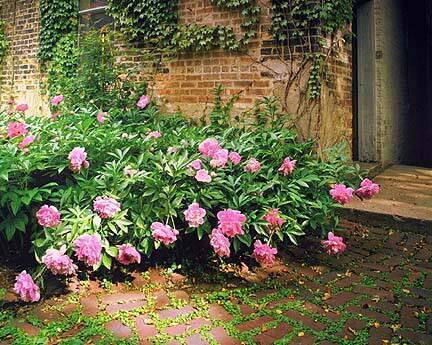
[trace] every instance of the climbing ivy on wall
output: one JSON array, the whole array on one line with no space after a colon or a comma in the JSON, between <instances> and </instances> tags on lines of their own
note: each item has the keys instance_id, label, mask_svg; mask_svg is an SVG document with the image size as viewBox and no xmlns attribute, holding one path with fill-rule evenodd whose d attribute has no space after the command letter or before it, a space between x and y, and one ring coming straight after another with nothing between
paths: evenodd
<instances>
[{"instance_id":1,"label":"climbing ivy on wall","mask_svg":"<svg viewBox=\"0 0 432 345\"><path fill-rule=\"evenodd\" d=\"M245 21L240 25L244 35L239 39L232 28L227 26L210 26L195 24L178 24L178 0L168 0L164 1L154 0L109 0L108 12L114 19L117 26L126 36L133 40L139 40L143 42L171 48L178 52L188 49L197 50L207 50L215 48L221 48L231 50L235 50L247 44L256 34L256 28L259 23L260 6L256 5L256 0L210 0L214 5L231 10L240 10Z\"/></svg>"},{"instance_id":2,"label":"climbing ivy on wall","mask_svg":"<svg viewBox=\"0 0 432 345\"><path fill-rule=\"evenodd\" d=\"M43 62L51 61L53 54L53 50L63 36L71 32L77 31L78 23L78 2L75 0L40 0L41 28L39 38L39 59Z\"/></svg>"},{"instance_id":3,"label":"climbing ivy on wall","mask_svg":"<svg viewBox=\"0 0 432 345\"><path fill-rule=\"evenodd\" d=\"M2 21L0 21L0 67L2 63L6 54L6 52L9 46L9 42L6 37L6 34L4 26L5 23Z\"/></svg>"},{"instance_id":4,"label":"climbing ivy on wall","mask_svg":"<svg viewBox=\"0 0 432 345\"><path fill-rule=\"evenodd\" d=\"M353 0L313 0L309 1L301 0L272 0L272 25L270 31L279 43L288 48L288 54L295 55L301 52L303 58L311 62L311 67L309 71L309 97L313 99L320 95L322 79L325 73L326 62L332 53L333 43L328 46L328 41L323 39L323 37L330 38L331 42L335 35L342 31L353 21Z\"/></svg>"}]
</instances>

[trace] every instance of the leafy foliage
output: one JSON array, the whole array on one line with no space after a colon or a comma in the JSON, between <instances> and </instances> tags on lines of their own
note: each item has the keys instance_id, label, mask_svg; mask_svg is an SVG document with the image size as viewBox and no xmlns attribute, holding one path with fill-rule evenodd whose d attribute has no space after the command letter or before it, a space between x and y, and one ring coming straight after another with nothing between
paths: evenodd
<instances>
[{"instance_id":1,"label":"leafy foliage","mask_svg":"<svg viewBox=\"0 0 432 345\"><path fill-rule=\"evenodd\" d=\"M39 57L42 62L50 61L53 55L53 51L58 42L60 41L63 36L72 32L77 32L78 24L78 12L77 1L73 0L41 0L40 3L41 23L41 27L39 35Z\"/></svg>"},{"instance_id":2,"label":"leafy foliage","mask_svg":"<svg viewBox=\"0 0 432 345\"><path fill-rule=\"evenodd\" d=\"M210 26L195 24L178 24L178 0L160 1L153 0L139 1L122 1L110 0L108 12L114 19L122 32L132 40L138 40L150 45L154 45L160 48L170 48L175 54L185 50L209 50L215 48L221 48L231 50L236 50L249 43L250 39L256 36L256 27L259 23L260 6L256 5L256 0L211 0L214 4L220 7L232 10L240 10L245 21L240 26L244 34L239 40L232 27L222 26Z\"/></svg>"},{"instance_id":3,"label":"leafy foliage","mask_svg":"<svg viewBox=\"0 0 432 345\"><path fill-rule=\"evenodd\" d=\"M135 105L137 96L145 93L146 83L134 83L134 70L127 71L115 63L113 53L115 48L113 35L108 28L101 31L90 31L81 39L80 46L78 46L76 33L72 33L61 39L53 51L53 59L48 68L48 89L50 96L62 93L65 97L65 106L71 109L88 106L89 103L101 110L106 110L113 107L120 108L129 108Z\"/></svg>"},{"instance_id":4,"label":"leafy foliage","mask_svg":"<svg viewBox=\"0 0 432 345\"><path fill-rule=\"evenodd\" d=\"M6 40L6 35L4 27L4 22L2 21L0 21L0 67L6 54L6 52L9 47L9 43L7 39Z\"/></svg>"},{"instance_id":5,"label":"leafy foliage","mask_svg":"<svg viewBox=\"0 0 432 345\"><path fill-rule=\"evenodd\" d=\"M292 131L274 123L273 127L258 125L254 127L222 127L217 123L204 127L193 126L186 120L176 117L161 116L156 108L149 108L145 111L112 109L109 120L100 125L95 118L98 111L63 112L55 121L40 117L27 118L29 131L38 138L26 153L17 148L17 139L1 139L0 180L1 243L11 242L18 244L23 240L32 240L34 253L39 260L48 248L58 248L65 243L71 253L73 240L85 233L99 233L103 238L104 255L101 264L108 268L117 252L114 245L129 242L147 256L166 252L152 236L150 225L157 220L181 231L175 250L179 256L200 247L208 256L208 235L217 223L216 215L218 211L229 208L239 210L247 216L245 235L234 238L233 247L237 253L247 252L255 238L275 242L294 241L306 231L314 232L319 236L336 225L335 210L339 207L330 197L328 191L331 184L338 182L353 184L358 178L358 173L354 168L348 167L338 154L324 163L314 152L313 142L299 143ZM227 150L239 152L243 157L243 163L219 169L211 169L208 161L204 160L204 166L214 172L212 183L204 184L196 181L188 164L199 157L197 145L208 137L217 138ZM62 224L54 229L41 229L35 219L35 213L42 204L54 205L62 212ZM121 202L121 212L109 219L101 219L93 210L93 201L100 195L113 197ZM68 153L75 147L85 147L91 166L80 174L73 174L69 169ZM189 228L182 213L192 202L198 202L207 212L206 222L198 228ZM262 218L269 208L279 208L286 222L281 229L270 233ZM277 171L286 155L298 159L298 166L290 176L284 176ZM262 163L262 169L254 174L244 171L244 162L254 156ZM2 132L9 121L19 119L19 115L2 116L1 124ZM148 133L154 130L162 131L162 138L149 138Z\"/></svg>"}]
</instances>

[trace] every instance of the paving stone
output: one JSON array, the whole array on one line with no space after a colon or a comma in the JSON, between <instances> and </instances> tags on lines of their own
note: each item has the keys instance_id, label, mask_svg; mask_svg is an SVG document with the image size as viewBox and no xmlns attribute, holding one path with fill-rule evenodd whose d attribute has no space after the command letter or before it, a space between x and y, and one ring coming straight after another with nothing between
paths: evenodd
<instances>
[{"instance_id":1,"label":"paving stone","mask_svg":"<svg viewBox=\"0 0 432 345\"><path fill-rule=\"evenodd\" d=\"M370 310L367 308L362 308L358 306L351 306L345 310L347 311L354 314L361 315L374 319L382 323L386 323L390 322L390 318L388 316L372 310Z\"/></svg>"},{"instance_id":2,"label":"paving stone","mask_svg":"<svg viewBox=\"0 0 432 345\"><path fill-rule=\"evenodd\" d=\"M27 334L31 336L36 336L39 334L40 330L40 328L29 323L23 320L14 320L13 325L15 327L22 330L23 331Z\"/></svg>"},{"instance_id":3,"label":"paving stone","mask_svg":"<svg viewBox=\"0 0 432 345\"><path fill-rule=\"evenodd\" d=\"M340 315L333 312L324 310L323 308L312 303L306 301L303 306L304 306L305 309L313 313L321 315L326 317L330 319L331 320L336 321L340 319Z\"/></svg>"},{"instance_id":4,"label":"paving stone","mask_svg":"<svg viewBox=\"0 0 432 345\"><path fill-rule=\"evenodd\" d=\"M189 306L185 306L185 307L178 309L169 309L160 311L159 314L160 319L176 318L182 315L187 315L193 313L194 311L193 307Z\"/></svg>"},{"instance_id":5,"label":"paving stone","mask_svg":"<svg viewBox=\"0 0 432 345\"><path fill-rule=\"evenodd\" d=\"M430 249L423 248L419 250L414 257L416 258L414 259L425 261L429 261L432 256L432 253Z\"/></svg>"},{"instance_id":6,"label":"paving stone","mask_svg":"<svg viewBox=\"0 0 432 345\"><path fill-rule=\"evenodd\" d=\"M402 327L407 328L417 329L419 325L419 321L415 315L415 314L418 310L415 308L408 307L404 306L401 310L400 315L400 322L402 326Z\"/></svg>"},{"instance_id":7,"label":"paving stone","mask_svg":"<svg viewBox=\"0 0 432 345\"><path fill-rule=\"evenodd\" d=\"M270 322L273 321L273 318L269 316L262 316L262 317L248 321L246 321L237 325L236 326L236 327L239 331L244 332L255 328L260 327L265 324Z\"/></svg>"},{"instance_id":8,"label":"paving stone","mask_svg":"<svg viewBox=\"0 0 432 345\"><path fill-rule=\"evenodd\" d=\"M368 300L363 300L358 303L358 304L361 308L366 309L370 308L368 307L373 307L381 311L386 312L390 312L394 313L397 309L394 303L390 303L385 301L378 300L380 301Z\"/></svg>"},{"instance_id":9,"label":"paving stone","mask_svg":"<svg viewBox=\"0 0 432 345\"><path fill-rule=\"evenodd\" d=\"M179 300L189 301L190 300L190 296L189 295L186 291L182 290L176 290L178 291L174 291L173 294L174 297Z\"/></svg>"},{"instance_id":10,"label":"paving stone","mask_svg":"<svg viewBox=\"0 0 432 345\"><path fill-rule=\"evenodd\" d=\"M401 300L403 304L410 306L426 307L428 308L432 307L432 301L423 299L420 299L412 297L403 297Z\"/></svg>"},{"instance_id":11,"label":"paving stone","mask_svg":"<svg viewBox=\"0 0 432 345\"><path fill-rule=\"evenodd\" d=\"M227 345L241 345L240 341L228 335L228 334L223 327L219 327L214 329L209 332L220 344Z\"/></svg>"},{"instance_id":12,"label":"paving stone","mask_svg":"<svg viewBox=\"0 0 432 345\"><path fill-rule=\"evenodd\" d=\"M133 272L131 273L132 281L132 286L137 289L139 289L148 284L148 280L142 276L141 272Z\"/></svg>"},{"instance_id":13,"label":"paving stone","mask_svg":"<svg viewBox=\"0 0 432 345\"><path fill-rule=\"evenodd\" d=\"M430 314L426 321L426 333L430 335L432 335L432 314Z\"/></svg>"},{"instance_id":14,"label":"paving stone","mask_svg":"<svg viewBox=\"0 0 432 345\"><path fill-rule=\"evenodd\" d=\"M418 332L406 330L402 330L399 332L403 339L408 340L418 345L428 345L432 344L432 335L423 334Z\"/></svg>"},{"instance_id":15,"label":"paving stone","mask_svg":"<svg viewBox=\"0 0 432 345\"><path fill-rule=\"evenodd\" d=\"M298 336L292 339L291 344L300 345L311 345L315 344L316 340L316 339L314 336L306 334L307 335L302 336Z\"/></svg>"},{"instance_id":16,"label":"paving stone","mask_svg":"<svg viewBox=\"0 0 432 345\"><path fill-rule=\"evenodd\" d=\"M340 332L335 335L337 335L342 338L347 339L351 339L355 337L355 334L351 331L357 331L362 329L366 327L367 325L366 321L353 319L348 319L344 326L343 330Z\"/></svg>"},{"instance_id":17,"label":"paving stone","mask_svg":"<svg viewBox=\"0 0 432 345\"><path fill-rule=\"evenodd\" d=\"M225 310L225 308L220 305L216 304L212 304L209 308L209 315L211 318L223 321L231 321L233 318L233 316Z\"/></svg>"},{"instance_id":18,"label":"paving stone","mask_svg":"<svg viewBox=\"0 0 432 345\"><path fill-rule=\"evenodd\" d=\"M149 269L149 280L153 283L159 284L162 285L166 285L166 278L164 277L160 274L160 270L154 268L150 268L152 269Z\"/></svg>"},{"instance_id":19,"label":"paving stone","mask_svg":"<svg viewBox=\"0 0 432 345\"><path fill-rule=\"evenodd\" d=\"M386 327L380 327L378 328L372 328L369 333L369 340L368 345L379 345L390 344L391 339L393 334L391 329Z\"/></svg>"},{"instance_id":20,"label":"paving stone","mask_svg":"<svg viewBox=\"0 0 432 345\"><path fill-rule=\"evenodd\" d=\"M120 321L116 320L109 321L111 322L106 323L104 327L108 330L112 332L114 336L120 339L126 339L131 337L132 333L129 327L123 325Z\"/></svg>"},{"instance_id":21,"label":"paving stone","mask_svg":"<svg viewBox=\"0 0 432 345\"><path fill-rule=\"evenodd\" d=\"M408 289L412 292L411 293L417 296L421 297L425 299L432 299L432 291L425 289L421 288L417 288L413 287Z\"/></svg>"},{"instance_id":22,"label":"paving stone","mask_svg":"<svg viewBox=\"0 0 432 345\"><path fill-rule=\"evenodd\" d=\"M267 308L272 309L283 306L284 305L293 301L293 297L284 297L284 298L274 301L271 302L267 304Z\"/></svg>"},{"instance_id":23,"label":"paving stone","mask_svg":"<svg viewBox=\"0 0 432 345\"><path fill-rule=\"evenodd\" d=\"M99 310L98 307L98 300L96 296L95 295L91 295L87 297L81 298L80 302L82 306L82 311L84 316L91 317L95 317Z\"/></svg>"},{"instance_id":24,"label":"paving stone","mask_svg":"<svg viewBox=\"0 0 432 345\"><path fill-rule=\"evenodd\" d=\"M181 335L191 330L195 330L207 325L211 325L212 324L208 321L203 319L194 319L189 322L182 324L170 326L165 329L166 333L171 336L176 336Z\"/></svg>"},{"instance_id":25,"label":"paving stone","mask_svg":"<svg viewBox=\"0 0 432 345\"><path fill-rule=\"evenodd\" d=\"M277 340L283 337L292 331L292 326L287 323L283 322L282 322L275 327L267 330L264 332L254 337L254 339L256 343L261 345L274 344L275 340Z\"/></svg>"},{"instance_id":26,"label":"paving stone","mask_svg":"<svg viewBox=\"0 0 432 345\"><path fill-rule=\"evenodd\" d=\"M300 322L310 328L315 330L316 331L320 331L325 330L326 326L320 322L313 320L313 319L298 312L293 310L289 310L285 312L284 311L283 315L289 318Z\"/></svg>"},{"instance_id":27,"label":"paving stone","mask_svg":"<svg viewBox=\"0 0 432 345\"><path fill-rule=\"evenodd\" d=\"M101 303L106 305L116 303L124 303L134 301L145 300L147 299L145 294L141 292L119 292L117 293L101 295Z\"/></svg>"},{"instance_id":28,"label":"paving stone","mask_svg":"<svg viewBox=\"0 0 432 345\"><path fill-rule=\"evenodd\" d=\"M170 279L174 284L178 284L183 283L187 281L187 277L186 277L183 275L175 272L170 275Z\"/></svg>"},{"instance_id":29,"label":"paving stone","mask_svg":"<svg viewBox=\"0 0 432 345\"><path fill-rule=\"evenodd\" d=\"M140 307L146 304L148 302L142 300L141 301L137 301L125 303L111 304L106 307L106 310L107 314L112 315L120 311L130 311Z\"/></svg>"},{"instance_id":30,"label":"paving stone","mask_svg":"<svg viewBox=\"0 0 432 345\"><path fill-rule=\"evenodd\" d=\"M344 274L343 272L333 271L331 271L323 275L319 278L320 282L324 284L328 284L328 283L337 279L341 277L340 276Z\"/></svg>"},{"instance_id":31,"label":"paving stone","mask_svg":"<svg viewBox=\"0 0 432 345\"><path fill-rule=\"evenodd\" d=\"M342 292L336 295L335 295L325 302L326 303L329 305L337 307L338 306L345 304L357 296L353 293L349 292Z\"/></svg>"},{"instance_id":32,"label":"paving stone","mask_svg":"<svg viewBox=\"0 0 432 345\"><path fill-rule=\"evenodd\" d=\"M194 334L186 338L186 344L189 345L208 345L209 343L199 334Z\"/></svg>"},{"instance_id":33,"label":"paving stone","mask_svg":"<svg viewBox=\"0 0 432 345\"><path fill-rule=\"evenodd\" d=\"M346 288L350 287L355 284L361 282L362 278L356 275L353 274L349 277L345 277L339 280L334 283L335 286L341 288Z\"/></svg>"},{"instance_id":34,"label":"paving stone","mask_svg":"<svg viewBox=\"0 0 432 345\"><path fill-rule=\"evenodd\" d=\"M394 302L394 297L393 293L389 291L381 290L363 286L355 286L353 290L353 292L357 293L358 294L366 294L372 297L378 297L382 299L386 300L390 302Z\"/></svg>"},{"instance_id":35,"label":"paving stone","mask_svg":"<svg viewBox=\"0 0 432 345\"><path fill-rule=\"evenodd\" d=\"M383 261L383 264L390 267L391 268L400 266L401 262L403 259L402 257L398 256L391 256L391 257Z\"/></svg>"},{"instance_id":36,"label":"paving stone","mask_svg":"<svg viewBox=\"0 0 432 345\"><path fill-rule=\"evenodd\" d=\"M424 284L423 283L424 288L428 289L432 289L432 274L428 274L425 279Z\"/></svg>"},{"instance_id":37,"label":"paving stone","mask_svg":"<svg viewBox=\"0 0 432 345\"><path fill-rule=\"evenodd\" d=\"M59 313L56 311L51 309L52 307L48 305L44 304L40 304L35 308L34 309L32 313L41 321L45 323L49 323L55 321L62 321L64 317Z\"/></svg>"},{"instance_id":38,"label":"paving stone","mask_svg":"<svg viewBox=\"0 0 432 345\"><path fill-rule=\"evenodd\" d=\"M401 281L403 277L404 277L408 274L407 273L406 271L402 269L397 268L391 272L390 273L389 275L391 279L397 281Z\"/></svg>"},{"instance_id":39,"label":"paving stone","mask_svg":"<svg viewBox=\"0 0 432 345\"><path fill-rule=\"evenodd\" d=\"M170 304L170 300L165 290L161 289L162 290L156 291L153 295L153 296L155 300L156 307L157 309L161 309Z\"/></svg>"},{"instance_id":40,"label":"paving stone","mask_svg":"<svg viewBox=\"0 0 432 345\"><path fill-rule=\"evenodd\" d=\"M148 323L152 321L151 320L148 316L144 315L143 315L136 317L135 324L139 338L144 339L155 336L157 334L157 330L155 326Z\"/></svg>"},{"instance_id":41,"label":"paving stone","mask_svg":"<svg viewBox=\"0 0 432 345\"><path fill-rule=\"evenodd\" d=\"M250 306L246 304L242 304L240 305L239 306L240 310L242 314L242 315L247 316L252 314L255 313L255 310Z\"/></svg>"}]
</instances>

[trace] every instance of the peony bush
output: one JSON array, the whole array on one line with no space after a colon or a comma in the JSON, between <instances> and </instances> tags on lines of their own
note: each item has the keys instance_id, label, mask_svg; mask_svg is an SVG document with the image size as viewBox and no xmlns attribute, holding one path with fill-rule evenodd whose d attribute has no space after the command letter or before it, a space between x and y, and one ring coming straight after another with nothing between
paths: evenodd
<instances>
[{"instance_id":1,"label":"peony bush","mask_svg":"<svg viewBox=\"0 0 432 345\"><path fill-rule=\"evenodd\" d=\"M156 108L150 105L148 96L139 97L133 110L82 109L72 111L62 108L63 96L57 95L52 100L52 105L58 108L55 117L28 116L12 106L0 119L0 145L2 152L0 159L0 229L1 243L10 243L1 249L5 255L11 249L23 251L22 243L31 243L30 249L40 264L38 278L48 272L57 276L71 276L80 269L97 270L101 268L109 269L114 265L138 264L163 255L203 255L227 260L239 255L248 255L262 265L272 264L280 249L307 233L327 238L322 244L330 254L339 254L346 248L342 238L334 236L332 232L338 221L336 210L355 196L366 199L379 192L379 186L367 179L363 181L357 168L350 166L336 150L328 152L326 160L320 159L315 152L313 142L298 142L293 131L280 125L226 126L215 125L197 126L180 117L161 116ZM17 279L15 290L26 302L39 300L39 290L28 273L24 272Z\"/></svg>"}]
</instances>

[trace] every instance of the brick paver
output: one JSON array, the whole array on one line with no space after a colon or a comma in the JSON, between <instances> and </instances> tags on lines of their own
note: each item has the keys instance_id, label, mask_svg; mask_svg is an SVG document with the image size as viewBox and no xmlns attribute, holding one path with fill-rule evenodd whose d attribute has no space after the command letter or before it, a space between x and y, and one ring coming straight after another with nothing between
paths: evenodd
<instances>
[{"instance_id":1,"label":"brick paver","mask_svg":"<svg viewBox=\"0 0 432 345\"><path fill-rule=\"evenodd\" d=\"M277 340L284 344L305 345L309 344L336 345L341 340L361 345L380 345L392 343L432 344L432 238L390 230L365 227L350 223L344 223L345 231L337 234L344 236L349 250L339 257L330 256L323 252L317 239L311 239L306 248L288 248L290 256L284 258L286 263L278 262L275 268L262 269L245 280L258 281L273 276L266 284L254 286L246 284L227 284L222 289L219 285L212 290L207 284L204 293L184 275L162 273L160 269L152 269L145 275L133 271L131 285L115 284L111 291L105 291L97 281L92 281L89 288L77 287L82 296L76 302L64 300L62 307L57 308L54 300L30 306L30 314L42 322L36 323L22 317L21 323L15 320L12 325L33 336L40 334L44 326L54 321L61 322L77 313L82 313L79 320L92 318L99 321L101 326L116 338L129 339L131 344L150 344L154 343L204 345L215 342L224 345L257 344L274 344ZM57 334L50 342L54 344L64 339L82 338L86 332L85 323L81 322ZM106 334L89 334L85 341L90 344L100 340L111 343ZM5 339L0 338L0 343L12 343L13 335Z\"/></svg>"}]
</instances>

